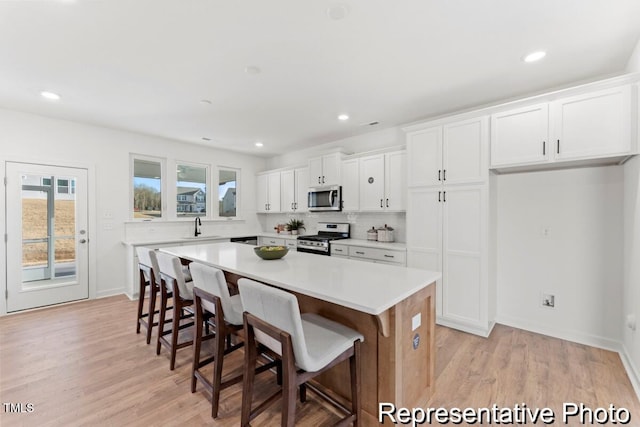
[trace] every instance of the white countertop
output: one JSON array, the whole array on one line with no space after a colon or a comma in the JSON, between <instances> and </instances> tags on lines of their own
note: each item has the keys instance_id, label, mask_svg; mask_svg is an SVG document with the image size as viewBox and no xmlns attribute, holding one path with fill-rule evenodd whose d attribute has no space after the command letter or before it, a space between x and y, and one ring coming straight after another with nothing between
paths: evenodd
<instances>
[{"instance_id":1,"label":"white countertop","mask_svg":"<svg viewBox=\"0 0 640 427\"><path fill-rule=\"evenodd\" d=\"M440 272L380 264L374 264L334 257L291 251L281 260L261 260L254 252L252 246L227 242L162 248L161 251L194 261L203 263L265 283L374 315L378 315L442 277Z\"/></svg>"}]
</instances>

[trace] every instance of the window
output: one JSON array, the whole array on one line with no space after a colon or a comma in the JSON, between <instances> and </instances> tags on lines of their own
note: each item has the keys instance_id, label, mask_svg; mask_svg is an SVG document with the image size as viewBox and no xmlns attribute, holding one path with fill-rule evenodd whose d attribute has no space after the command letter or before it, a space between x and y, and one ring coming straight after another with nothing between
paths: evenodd
<instances>
[{"instance_id":1,"label":"window","mask_svg":"<svg viewBox=\"0 0 640 427\"><path fill-rule=\"evenodd\" d=\"M70 190L71 188L71 194L75 194L75 189L76 183L75 179L74 179L70 181L71 185Z\"/></svg>"},{"instance_id":2,"label":"window","mask_svg":"<svg viewBox=\"0 0 640 427\"><path fill-rule=\"evenodd\" d=\"M237 217L237 206L238 170L232 169L226 169L220 168L218 172L218 216L230 218Z\"/></svg>"},{"instance_id":3,"label":"window","mask_svg":"<svg viewBox=\"0 0 640 427\"><path fill-rule=\"evenodd\" d=\"M186 217L205 216L207 212L207 206L206 199L207 187L208 167L203 165L187 164L178 163L176 169L176 188L177 200L176 211L178 217Z\"/></svg>"},{"instance_id":4,"label":"window","mask_svg":"<svg viewBox=\"0 0 640 427\"><path fill-rule=\"evenodd\" d=\"M69 180L67 179L57 179L57 190L58 194L68 194L69 192Z\"/></svg>"},{"instance_id":5,"label":"window","mask_svg":"<svg viewBox=\"0 0 640 427\"><path fill-rule=\"evenodd\" d=\"M51 186L51 178L46 178L44 177L40 180L42 181L41 184L43 186Z\"/></svg>"},{"instance_id":6,"label":"window","mask_svg":"<svg viewBox=\"0 0 640 427\"><path fill-rule=\"evenodd\" d=\"M132 217L135 219L142 219L146 220L162 217L162 180L163 160L155 158L132 156L132 169L133 173L132 178L133 195L132 199Z\"/></svg>"}]
</instances>

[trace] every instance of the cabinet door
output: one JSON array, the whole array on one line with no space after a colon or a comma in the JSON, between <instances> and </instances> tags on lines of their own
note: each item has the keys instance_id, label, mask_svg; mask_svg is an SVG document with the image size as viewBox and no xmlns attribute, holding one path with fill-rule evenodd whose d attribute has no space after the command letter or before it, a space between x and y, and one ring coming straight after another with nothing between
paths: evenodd
<instances>
[{"instance_id":1,"label":"cabinet door","mask_svg":"<svg viewBox=\"0 0 640 427\"><path fill-rule=\"evenodd\" d=\"M441 175L442 163L442 127L436 127L411 133L407 135L408 168L408 187L440 185L442 177Z\"/></svg>"},{"instance_id":2,"label":"cabinet door","mask_svg":"<svg viewBox=\"0 0 640 427\"><path fill-rule=\"evenodd\" d=\"M551 103L552 131L556 160L591 158L629 153L631 149L631 90L630 85L563 99Z\"/></svg>"},{"instance_id":3,"label":"cabinet door","mask_svg":"<svg viewBox=\"0 0 640 427\"><path fill-rule=\"evenodd\" d=\"M359 178L360 208L361 211L380 211L384 210L384 155L376 155L374 156L364 157L360 159L359 172L360 180Z\"/></svg>"},{"instance_id":4,"label":"cabinet door","mask_svg":"<svg viewBox=\"0 0 640 427\"><path fill-rule=\"evenodd\" d=\"M487 151L488 129L488 120L485 116L443 126L443 165L442 178L444 184L453 184L483 182L488 175Z\"/></svg>"},{"instance_id":5,"label":"cabinet door","mask_svg":"<svg viewBox=\"0 0 640 427\"><path fill-rule=\"evenodd\" d=\"M308 191L309 173L308 168L300 168L295 170L295 203L294 207L296 212L308 212Z\"/></svg>"},{"instance_id":6,"label":"cabinet door","mask_svg":"<svg viewBox=\"0 0 640 427\"><path fill-rule=\"evenodd\" d=\"M401 152L389 153L385 155L385 201L384 205L387 210L400 211L406 210L406 184L407 180L406 161L406 152Z\"/></svg>"},{"instance_id":7,"label":"cabinet door","mask_svg":"<svg viewBox=\"0 0 640 427\"><path fill-rule=\"evenodd\" d=\"M322 185L322 174L323 176L322 168L322 157L314 158L309 160L309 187L316 187Z\"/></svg>"},{"instance_id":8,"label":"cabinet door","mask_svg":"<svg viewBox=\"0 0 640 427\"><path fill-rule=\"evenodd\" d=\"M342 156L339 152L334 154L326 155L322 157L322 185L341 185L341 176L340 178Z\"/></svg>"},{"instance_id":9,"label":"cabinet door","mask_svg":"<svg viewBox=\"0 0 640 427\"><path fill-rule=\"evenodd\" d=\"M483 256L482 252L483 244L486 234L482 226L484 220L485 186L477 186L473 187L446 187L443 198L443 259L442 316L447 318L465 323L479 325L484 315L482 308L487 299L486 290L483 290Z\"/></svg>"},{"instance_id":10,"label":"cabinet door","mask_svg":"<svg viewBox=\"0 0 640 427\"><path fill-rule=\"evenodd\" d=\"M276 213L281 211L280 181L281 176L280 172L268 174L268 203L267 201L268 212L272 213Z\"/></svg>"},{"instance_id":11,"label":"cabinet door","mask_svg":"<svg viewBox=\"0 0 640 427\"><path fill-rule=\"evenodd\" d=\"M359 159L350 159L342 162L342 170L341 175L343 180L342 189L343 211L357 211L360 209L359 196Z\"/></svg>"},{"instance_id":12,"label":"cabinet door","mask_svg":"<svg viewBox=\"0 0 640 427\"><path fill-rule=\"evenodd\" d=\"M408 194L406 219L407 235L407 267L436 271L442 271L442 198L440 189L431 188L409 189ZM442 278L436 283L436 309L439 316L442 312Z\"/></svg>"},{"instance_id":13,"label":"cabinet door","mask_svg":"<svg viewBox=\"0 0 640 427\"><path fill-rule=\"evenodd\" d=\"M542 163L548 160L550 151L552 150L549 138L548 104L545 103L491 115L491 163L493 167L506 165Z\"/></svg>"},{"instance_id":14,"label":"cabinet door","mask_svg":"<svg viewBox=\"0 0 640 427\"><path fill-rule=\"evenodd\" d=\"M256 200L257 205L256 208L257 212L263 213L267 213L268 201L268 175L264 174L265 175L258 175L256 189L257 189Z\"/></svg>"},{"instance_id":15,"label":"cabinet door","mask_svg":"<svg viewBox=\"0 0 640 427\"><path fill-rule=\"evenodd\" d=\"M281 186L280 197L281 195L281 206L283 212L295 212L295 170L290 170L281 172L280 180Z\"/></svg>"}]
</instances>

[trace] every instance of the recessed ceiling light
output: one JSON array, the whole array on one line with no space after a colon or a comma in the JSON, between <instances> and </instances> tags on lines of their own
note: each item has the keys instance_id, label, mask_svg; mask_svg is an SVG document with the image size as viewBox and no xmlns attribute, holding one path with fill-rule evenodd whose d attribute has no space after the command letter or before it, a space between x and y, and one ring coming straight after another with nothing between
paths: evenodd
<instances>
[{"instance_id":1,"label":"recessed ceiling light","mask_svg":"<svg viewBox=\"0 0 640 427\"><path fill-rule=\"evenodd\" d=\"M345 18L349 13L349 8L344 4L336 4L328 7L326 12L328 17L332 20L341 20Z\"/></svg>"},{"instance_id":2,"label":"recessed ceiling light","mask_svg":"<svg viewBox=\"0 0 640 427\"><path fill-rule=\"evenodd\" d=\"M256 142L255 145L257 147L263 147L264 144L261 142Z\"/></svg>"},{"instance_id":3,"label":"recessed ceiling light","mask_svg":"<svg viewBox=\"0 0 640 427\"><path fill-rule=\"evenodd\" d=\"M524 57L523 60L528 63L535 62L539 60L540 60L546 56L546 52L544 51L537 51L529 54Z\"/></svg>"},{"instance_id":4,"label":"recessed ceiling light","mask_svg":"<svg viewBox=\"0 0 640 427\"><path fill-rule=\"evenodd\" d=\"M43 91L40 93L42 97L43 97L50 100L58 100L61 98L60 95L52 92L47 91Z\"/></svg>"},{"instance_id":5,"label":"recessed ceiling light","mask_svg":"<svg viewBox=\"0 0 640 427\"><path fill-rule=\"evenodd\" d=\"M261 69L259 67L255 66L249 66L245 67L245 73L249 74L250 75L256 75L261 73Z\"/></svg>"},{"instance_id":6,"label":"recessed ceiling light","mask_svg":"<svg viewBox=\"0 0 640 427\"><path fill-rule=\"evenodd\" d=\"M337 116L340 121L345 121L349 119L349 115L345 114L341 114Z\"/></svg>"}]
</instances>

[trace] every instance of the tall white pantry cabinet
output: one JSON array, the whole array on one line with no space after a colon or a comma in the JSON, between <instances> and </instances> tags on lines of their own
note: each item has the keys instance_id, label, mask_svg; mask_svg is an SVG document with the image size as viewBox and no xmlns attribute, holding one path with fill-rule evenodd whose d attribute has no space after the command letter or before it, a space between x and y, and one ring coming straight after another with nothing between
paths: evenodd
<instances>
[{"instance_id":1,"label":"tall white pantry cabinet","mask_svg":"<svg viewBox=\"0 0 640 427\"><path fill-rule=\"evenodd\" d=\"M495 280L489 280L495 269L490 267L490 261L496 258L490 256L490 228L489 141L489 116L482 116L473 118L425 123L405 128L407 136L408 182L407 224L407 266L412 267L443 271L442 279L437 282L436 314L438 323L483 336L489 336L495 316Z\"/></svg>"}]
</instances>

